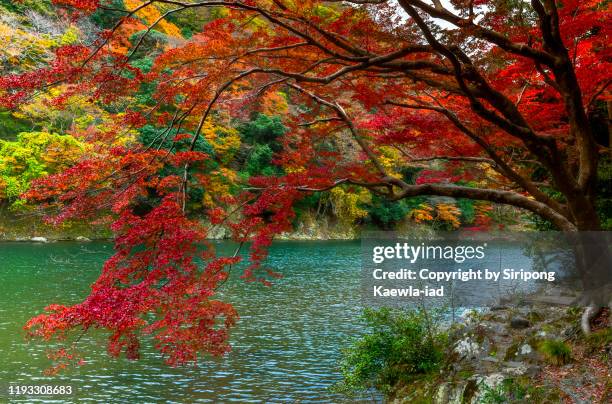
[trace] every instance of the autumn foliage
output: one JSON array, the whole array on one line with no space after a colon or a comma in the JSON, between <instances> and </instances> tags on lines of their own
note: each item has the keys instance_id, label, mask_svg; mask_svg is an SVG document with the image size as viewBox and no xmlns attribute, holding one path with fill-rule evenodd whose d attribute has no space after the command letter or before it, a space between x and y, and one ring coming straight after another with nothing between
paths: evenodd
<instances>
[{"instance_id":1,"label":"autumn foliage","mask_svg":"<svg viewBox=\"0 0 612 404\"><path fill-rule=\"evenodd\" d=\"M458 199L475 200L473 227L485 228L491 203L505 204L531 212L561 230L598 230L602 225L597 209L599 167L610 147L607 130L598 129L597 115L609 105L610 63L610 4L597 1L451 1L452 7L422 0L325 2L319 1L131 1L120 2L124 10L87 45L76 43L56 47L47 64L0 76L1 105L15 110L42 95L61 111L75 102L74 95L85 95L89 105L104 105L103 124L72 125L71 132L89 151L68 168L35 181L24 197L45 210L53 223L76 219L112 222L116 250L85 300L74 306L53 305L25 326L32 336L70 338L73 331L100 328L109 331L109 353L137 358L141 336L151 334L170 365L196 361L199 353L222 354L229 350L228 335L238 316L230 304L214 299L240 256L218 257L205 239L216 225L226 227L239 245L250 242L250 257L241 277L267 284L277 275L261 265L274 235L291 230L298 204L314 194L325 193L336 211L349 222L361 220L377 205L381 222L395 214L387 204L424 196L448 198L436 203L419 200L400 213L419 222L437 221L449 230L461 227ZM55 0L55 4L73 18L98 18L107 1ZM239 124L252 118L280 115L283 123L265 122L265 131ZM184 35L180 15L193 12L197 19ZM49 92L61 85L61 94Z\"/></svg>"}]
</instances>

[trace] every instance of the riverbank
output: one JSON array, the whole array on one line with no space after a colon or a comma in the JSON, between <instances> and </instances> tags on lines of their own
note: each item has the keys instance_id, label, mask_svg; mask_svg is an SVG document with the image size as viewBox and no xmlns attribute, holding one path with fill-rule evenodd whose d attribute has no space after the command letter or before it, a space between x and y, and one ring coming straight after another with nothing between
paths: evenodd
<instances>
[{"instance_id":1,"label":"riverbank","mask_svg":"<svg viewBox=\"0 0 612 404\"><path fill-rule=\"evenodd\" d=\"M559 294L531 301L524 299L491 308L482 312L470 312L463 320L452 326L449 332L449 348L445 362L440 373L395 385L388 396L392 404L421 403L445 404L449 403L472 404L534 402L541 403L608 403L612 398L612 330L606 323L608 312L604 311L593 322L594 333L586 337L580 332L579 321L582 308L564 305L571 300Z\"/></svg>"},{"instance_id":2,"label":"riverbank","mask_svg":"<svg viewBox=\"0 0 612 404\"><path fill-rule=\"evenodd\" d=\"M31 241L38 242L103 240L112 239L112 233L107 226L89 224L81 222L72 222L63 224L59 226L54 226L44 223L40 217L34 216L5 214L0 214L0 241ZM307 217L296 225L294 231L281 234L275 237L279 240L352 240L359 239L362 231L371 229L342 223L327 217L321 217L315 220L311 217ZM230 233L228 229L221 227L212 227L209 234L209 239L221 240L230 238ZM400 231L410 225L407 223L399 226ZM419 227L427 228L428 227L411 224L412 229Z\"/></svg>"},{"instance_id":3,"label":"riverbank","mask_svg":"<svg viewBox=\"0 0 612 404\"><path fill-rule=\"evenodd\" d=\"M82 222L73 222L67 223L57 226L47 224L38 216L9 214L3 211L0 215L0 241L30 242L28 241L41 242L63 241L72 240L80 241L97 240L107 240L112 238L112 234L110 230L107 226L87 224Z\"/></svg>"},{"instance_id":4,"label":"riverbank","mask_svg":"<svg viewBox=\"0 0 612 404\"><path fill-rule=\"evenodd\" d=\"M71 222L56 226L47 224L38 216L30 216L24 215L18 216L0 212L0 241L31 241L38 242L104 240L109 240L114 237L108 226L102 225L94 225L82 222ZM363 232L379 232L384 230L368 225L354 225L341 222L332 217L315 217L307 215L295 225L294 231L279 234L274 239L279 240L311 241L342 240L359 240ZM408 218L397 224L393 231L399 235L425 236L435 233L434 227L426 224L415 223ZM222 240L231 238L230 232L227 228L216 226L210 226L208 238L214 240ZM504 230L511 231L528 231L532 230L520 225L518 226L509 226Z\"/></svg>"}]
</instances>

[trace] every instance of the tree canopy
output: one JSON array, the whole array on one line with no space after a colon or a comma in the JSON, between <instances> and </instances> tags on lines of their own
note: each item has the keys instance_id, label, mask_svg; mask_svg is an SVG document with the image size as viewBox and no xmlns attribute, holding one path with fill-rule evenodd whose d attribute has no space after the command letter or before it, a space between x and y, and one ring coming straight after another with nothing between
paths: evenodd
<instances>
[{"instance_id":1,"label":"tree canopy","mask_svg":"<svg viewBox=\"0 0 612 404\"><path fill-rule=\"evenodd\" d=\"M72 125L71 131L89 150L70 167L35 181L24 197L53 213L48 217L53 223L73 219L100 220L101 213L113 226L116 250L86 300L74 306L53 305L26 325L31 335L48 338L76 329L102 328L110 331L109 352L137 358L140 336L152 334L171 365L195 361L199 353L222 354L228 350L228 331L238 318L232 306L214 298L240 256L218 257L205 239L215 226L227 227L239 245L251 241L250 259L242 278L267 284L277 275L260 265L274 236L291 228L296 206L315 193L329 193L354 221L366 214L358 201L368 200L381 224L409 211L388 203L421 196L437 196L510 205L531 212L558 229L568 231L602 229L598 211L602 166L609 164L610 132L603 116L609 113L610 55L610 15L608 2L564 0L506 1L371 0L333 1L250 0L246 1L153 0L145 1L53 0L54 4L74 21L89 18L101 29L88 40L60 42L44 60L0 76L1 105L14 110L46 97L46 103L68 111L76 96L92 108L105 105L97 120L88 125ZM449 202L434 209L427 205L412 206L413 215L420 220L437 217L455 229L461 212Z\"/></svg>"}]
</instances>

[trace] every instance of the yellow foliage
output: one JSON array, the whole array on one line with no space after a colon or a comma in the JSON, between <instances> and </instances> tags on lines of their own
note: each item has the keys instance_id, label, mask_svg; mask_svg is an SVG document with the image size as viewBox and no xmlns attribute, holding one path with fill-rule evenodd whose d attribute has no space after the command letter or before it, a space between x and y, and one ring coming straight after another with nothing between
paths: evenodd
<instances>
[{"instance_id":1,"label":"yellow foliage","mask_svg":"<svg viewBox=\"0 0 612 404\"><path fill-rule=\"evenodd\" d=\"M283 167L286 173L290 174L295 173L299 173L305 171L305 168L300 166L285 166L287 167Z\"/></svg>"},{"instance_id":2,"label":"yellow foliage","mask_svg":"<svg viewBox=\"0 0 612 404\"><path fill-rule=\"evenodd\" d=\"M202 132L203 136L212 147L220 161L223 163L227 163L231 161L236 152L240 148L241 140L238 131L235 129L216 125L209 121L206 121L202 128Z\"/></svg>"},{"instance_id":3,"label":"yellow foliage","mask_svg":"<svg viewBox=\"0 0 612 404\"><path fill-rule=\"evenodd\" d=\"M74 25L70 25L62 32L43 33L37 26L36 22L26 15L11 12L0 6L0 64L8 71L23 71L42 66L47 63L52 56L54 48L64 45L74 44L79 40L80 30ZM62 26L56 23L56 27Z\"/></svg>"},{"instance_id":4,"label":"yellow foliage","mask_svg":"<svg viewBox=\"0 0 612 404\"><path fill-rule=\"evenodd\" d=\"M235 171L221 166L221 168L211 173L202 202L205 207L210 207L214 206L215 198L219 196L230 195L232 186L238 177Z\"/></svg>"},{"instance_id":5,"label":"yellow foliage","mask_svg":"<svg viewBox=\"0 0 612 404\"><path fill-rule=\"evenodd\" d=\"M459 208L453 204L447 203L441 203L436 205L436 219L440 221L449 223L454 229L458 228L461 224L459 219L461 212Z\"/></svg>"},{"instance_id":6,"label":"yellow foliage","mask_svg":"<svg viewBox=\"0 0 612 404\"><path fill-rule=\"evenodd\" d=\"M154 3L146 6L137 12L136 15L150 25L159 20L162 15ZM165 33L166 35L177 38L183 38L180 29L172 23L162 19L157 23L156 28L160 31ZM124 0L125 7L129 10L133 10L141 6L145 3L140 0Z\"/></svg>"},{"instance_id":7,"label":"yellow foliage","mask_svg":"<svg viewBox=\"0 0 612 404\"><path fill-rule=\"evenodd\" d=\"M433 211L434 209L430 206L422 202L418 207L414 209L410 212L410 216L415 222L420 223L433 220Z\"/></svg>"},{"instance_id":8,"label":"yellow foliage","mask_svg":"<svg viewBox=\"0 0 612 404\"><path fill-rule=\"evenodd\" d=\"M415 222L420 223L432 221L442 222L450 224L455 229L460 227L461 223L459 219L461 214L460 208L451 203L440 203L435 206L435 209L427 204L423 203L410 212L410 216Z\"/></svg>"},{"instance_id":9,"label":"yellow foliage","mask_svg":"<svg viewBox=\"0 0 612 404\"><path fill-rule=\"evenodd\" d=\"M266 94L262 101L261 112L267 115L276 116L283 115L288 112L288 105L285 93L279 92L273 92Z\"/></svg>"},{"instance_id":10,"label":"yellow foliage","mask_svg":"<svg viewBox=\"0 0 612 404\"><path fill-rule=\"evenodd\" d=\"M29 188L31 181L54 172L59 172L75 163L86 151L87 146L69 135L62 135L46 132L23 132L18 134L15 141L0 140L0 199L8 199L14 201Z\"/></svg>"},{"instance_id":11,"label":"yellow foliage","mask_svg":"<svg viewBox=\"0 0 612 404\"><path fill-rule=\"evenodd\" d=\"M379 157L379 161L389 176L397 178L401 178L403 176L396 170L399 168L399 164L401 162L400 153L397 149L389 146L382 146L378 149L380 153Z\"/></svg>"},{"instance_id":12,"label":"yellow foliage","mask_svg":"<svg viewBox=\"0 0 612 404\"><path fill-rule=\"evenodd\" d=\"M70 45L76 43L78 40L78 36L79 32L77 28L74 26L70 26L64 33L59 40L60 45Z\"/></svg>"},{"instance_id":13,"label":"yellow foliage","mask_svg":"<svg viewBox=\"0 0 612 404\"><path fill-rule=\"evenodd\" d=\"M16 118L39 123L43 127L58 127L75 132L82 132L92 127L103 133L109 133L116 129L117 135L113 140L113 145L124 145L134 140L138 134L136 130L127 130L123 127L118 128L115 122L119 122L125 114L124 112L112 115L93 102L90 102L88 98L81 95L73 95L65 99L63 108L58 108L51 105L52 100L62 95L67 89L63 85L50 88L45 92L33 98L29 102L20 104L17 110L12 115Z\"/></svg>"},{"instance_id":14,"label":"yellow foliage","mask_svg":"<svg viewBox=\"0 0 612 404\"><path fill-rule=\"evenodd\" d=\"M348 191L340 187L336 187L331 190L329 195L333 208L334 213L343 224L352 224L356 220L367 216L368 212L357 205L360 203L365 203L369 202L371 197L368 191L360 188L356 193Z\"/></svg>"},{"instance_id":15,"label":"yellow foliage","mask_svg":"<svg viewBox=\"0 0 612 404\"><path fill-rule=\"evenodd\" d=\"M56 43L49 35L38 35L34 32L30 32L20 28L15 28L0 19L0 64L8 63L21 68L26 68L38 65L46 60L50 55L50 50Z\"/></svg>"}]
</instances>

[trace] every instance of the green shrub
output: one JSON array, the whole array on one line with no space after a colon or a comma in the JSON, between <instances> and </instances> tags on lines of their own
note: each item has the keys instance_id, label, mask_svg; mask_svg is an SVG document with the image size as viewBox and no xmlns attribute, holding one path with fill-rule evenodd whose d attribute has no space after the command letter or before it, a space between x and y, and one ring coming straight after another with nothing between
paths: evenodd
<instances>
[{"instance_id":1,"label":"green shrub","mask_svg":"<svg viewBox=\"0 0 612 404\"><path fill-rule=\"evenodd\" d=\"M558 402L559 396L555 391L549 391L540 386L533 386L530 380L525 378L514 379L510 378L504 380L495 387L488 386L481 383L482 394L478 400L478 404L506 404L510 403L545 402Z\"/></svg>"},{"instance_id":2,"label":"green shrub","mask_svg":"<svg viewBox=\"0 0 612 404\"><path fill-rule=\"evenodd\" d=\"M543 355L546 361L554 365L561 365L569 363L571 360L571 348L567 344L560 340L544 340L539 344L538 348L539 352Z\"/></svg>"},{"instance_id":3,"label":"green shrub","mask_svg":"<svg viewBox=\"0 0 612 404\"><path fill-rule=\"evenodd\" d=\"M457 202L457 206L461 212L461 224L470 224L474 222L475 216L474 200L463 198L459 198L455 201Z\"/></svg>"},{"instance_id":4,"label":"green shrub","mask_svg":"<svg viewBox=\"0 0 612 404\"><path fill-rule=\"evenodd\" d=\"M391 229L399 222L406 217L410 209L404 200L396 201L390 201L383 197L376 195L372 195L371 202L363 206L368 213L369 221L385 230Z\"/></svg>"},{"instance_id":5,"label":"green shrub","mask_svg":"<svg viewBox=\"0 0 612 404\"><path fill-rule=\"evenodd\" d=\"M375 389L386 393L399 382L411 382L436 372L442 364L444 335L438 332L428 313L418 310L403 311L384 308L379 310L366 309L363 316L368 331L365 335L353 341L352 345L343 350L341 365L343 381L336 385L336 390L346 393L364 392Z\"/></svg>"},{"instance_id":6,"label":"green shrub","mask_svg":"<svg viewBox=\"0 0 612 404\"><path fill-rule=\"evenodd\" d=\"M242 139L247 143L255 145L256 144L261 144L269 146L273 152L279 152L283 147L278 143L277 139L287 131L280 118L276 116L272 117L262 114L258 114L250 121L239 126L238 129L242 136Z\"/></svg>"},{"instance_id":7,"label":"green shrub","mask_svg":"<svg viewBox=\"0 0 612 404\"><path fill-rule=\"evenodd\" d=\"M245 171L251 176L276 176L282 174L282 169L272 163L274 152L268 145L255 145L253 148L246 161Z\"/></svg>"},{"instance_id":8,"label":"green shrub","mask_svg":"<svg viewBox=\"0 0 612 404\"><path fill-rule=\"evenodd\" d=\"M612 346L612 328L606 326L606 328L593 332L585 337L587 350L587 354L592 354L603 349L605 352L605 348Z\"/></svg>"}]
</instances>

